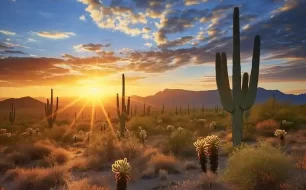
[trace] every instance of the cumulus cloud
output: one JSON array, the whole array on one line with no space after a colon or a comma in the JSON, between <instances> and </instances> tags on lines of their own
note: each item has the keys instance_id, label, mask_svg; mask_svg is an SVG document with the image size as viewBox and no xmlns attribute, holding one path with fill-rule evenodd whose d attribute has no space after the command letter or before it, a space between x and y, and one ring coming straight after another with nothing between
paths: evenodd
<instances>
[{"instance_id":1,"label":"cumulus cloud","mask_svg":"<svg viewBox=\"0 0 306 190\"><path fill-rule=\"evenodd\" d=\"M152 47L152 43L145 43L144 45L148 47Z\"/></svg>"},{"instance_id":2,"label":"cumulus cloud","mask_svg":"<svg viewBox=\"0 0 306 190\"><path fill-rule=\"evenodd\" d=\"M16 50L2 50L4 51L0 51L0 54L26 54L24 52Z\"/></svg>"},{"instance_id":3,"label":"cumulus cloud","mask_svg":"<svg viewBox=\"0 0 306 190\"><path fill-rule=\"evenodd\" d=\"M85 15L81 15L79 18L80 20L85 22L86 20L86 19Z\"/></svg>"},{"instance_id":4,"label":"cumulus cloud","mask_svg":"<svg viewBox=\"0 0 306 190\"><path fill-rule=\"evenodd\" d=\"M0 33L5 35L12 36L16 35L16 33L11 31L5 30L0 30Z\"/></svg>"},{"instance_id":5,"label":"cumulus cloud","mask_svg":"<svg viewBox=\"0 0 306 190\"><path fill-rule=\"evenodd\" d=\"M81 44L73 46L74 49L79 52L97 52L101 51L102 48L105 48L110 46L110 44L96 44L91 43L87 44Z\"/></svg>"},{"instance_id":6,"label":"cumulus cloud","mask_svg":"<svg viewBox=\"0 0 306 190\"><path fill-rule=\"evenodd\" d=\"M141 24L146 24L147 20L145 14L141 12L137 12L137 13L131 8L120 6L111 6L111 5L108 7L103 4L98 0L77 0L80 2L86 5L87 5L86 11L90 14L90 16L96 24L98 27L108 29L117 30L132 36L136 36L142 34L142 30L137 27L132 25Z\"/></svg>"},{"instance_id":7,"label":"cumulus cloud","mask_svg":"<svg viewBox=\"0 0 306 190\"><path fill-rule=\"evenodd\" d=\"M196 5L204 2L208 2L208 0L185 0L185 5L187 6Z\"/></svg>"},{"instance_id":8,"label":"cumulus cloud","mask_svg":"<svg viewBox=\"0 0 306 190\"><path fill-rule=\"evenodd\" d=\"M37 35L44 38L55 39L65 39L76 35L75 33L71 32L52 32L42 31L40 32L36 32L36 36Z\"/></svg>"}]
</instances>

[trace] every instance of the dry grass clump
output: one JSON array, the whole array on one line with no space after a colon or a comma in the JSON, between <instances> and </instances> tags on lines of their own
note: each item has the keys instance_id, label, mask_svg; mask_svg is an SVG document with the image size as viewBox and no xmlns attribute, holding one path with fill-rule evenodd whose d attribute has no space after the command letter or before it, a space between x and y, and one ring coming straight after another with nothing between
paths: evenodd
<instances>
[{"instance_id":1,"label":"dry grass clump","mask_svg":"<svg viewBox=\"0 0 306 190\"><path fill-rule=\"evenodd\" d=\"M89 180L86 178L76 181L69 182L68 181L67 188L63 188L62 190L110 190L110 188L108 187L104 187L90 184Z\"/></svg>"},{"instance_id":2,"label":"dry grass clump","mask_svg":"<svg viewBox=\"0 0 306 190\"><path fill-rule=\"evenodd\" d=\"M51 162L52 165L61 165L65 163L69 160L70 154L68 151L62 148L57 148L55 149L54 149L48 157L46 157L47 160Z\"/></svg>"},{"instance_id":3,"label":"dry grass clump","mask_svg":"<svg viewBox=\"0 0 306 190\"><path fill-rule=\"evenodd\" d=\"M262 135L267 136L274 136L274 132L275 130L280 128L280 126L279 122L276 121L272 119L267 119L269 120L265 120L260 122L256 124L256 128L257 132L258 132Z\"/></svg>"},{"instance_id":4,"label":"dry grass clump","mask_svg":"<svg viewBox=\"0 0 306 190\"><path fill-rule=\"evenodd\" d=\"M48 168L35 168L31 169L17 168L10 170L5 174L4 179L4 180L8 181L12 181L16 184L16 189L25 190L27 189L36 190L55 188L61 186L66 185L66 180L67 180L69 176L65 168L57 166L58 167Z\"/></svg>"},{"instance_id":5,"label":"dry grass clump","mask_svg":"<svg viewBox=\"0 0 306 190\"><path fill-rule=\"evenodd\" d=\"M170 155L166 155L159 153L160 154L153 155L150 160L149 163L149 165L151 165L155 168L155 172L158 173L159 170L164 170L168 171L169 174L176 174L180 173L178 167L179 169L179 164L177 159L174 156Z\"/></svg>"},{"instance_id":6,"label":"dry grass clump","mask_svg":"<svg viewBox=\"0 0 306 190\"><path fill-rule=\"evenodd\" d=\"M281 184L285 183L289 179L290 175L290 171L292 168L292 163L290 158L278 148L272 146L267 143L260 142L255 146L243 146L232 153L229 158L228 163L228 167L226 168L223 176L223 180L234 184L241 189L252 189L256 190L265 189L279 189Z\"/></svg>"},{"instance_id":7,"label":"dry grass clump","mask_svg":"<svg viewBox=\"0 0 306 190\"><path fill-rule=\"evenodd\" d=\"M183 168L186 170L191 170L198 169L198 164L194 163L196 162L191 161L188 161L184 162Z\"/></svg>"},{"instance_id":8,"label":"dry grass clump","mask_svg":"<svg viewBox=\"0 0 306 190\"><path fill-rule=\"evenodd\" d=\"M79 157L75 159L68 162L67 165L68 168L73 171L83 171L87 169L88 165L88 159L83 157Z\"/></svg>"}]
</instances>

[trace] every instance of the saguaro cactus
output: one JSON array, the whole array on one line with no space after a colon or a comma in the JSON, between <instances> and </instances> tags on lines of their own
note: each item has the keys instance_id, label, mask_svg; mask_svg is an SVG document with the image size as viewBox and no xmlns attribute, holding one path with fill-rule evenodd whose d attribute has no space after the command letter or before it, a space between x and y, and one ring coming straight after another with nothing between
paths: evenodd
<instances>
[{"instance_id":1,"label":"saguaro cactus","mask_svg":"<svg viewBox=\"0 0 306 190\"><path fill-rule=\"evenodd\" d=\"M164 103L162 106L161 114L165 113L164 112Z\"/></svg>"},{"instance_id":2,"label":"saguaro cactus","mask_svg":"<svg viewBox=\"0 0 306 190\"><path fill-rule=\"evenodd\" d=\"M243 74L242 88L241 85L241 78L240 55L240 38L239 9L237 6L234 10L233 23L233 71L232 82L233 86L232 94L229 84L228 74L227 67L227 60L226 53L223 52L222 54L218 53L216 55L216 81L222 105L227 112L231 113L233 133L232 137L233 145L236 146L241 144L243 131L243 115L244 111L251 108L255 100L257 91L259 71L260 55L260 36L257 35L254 40L254 47L253 52L252 67L250 79L250 84L248 73Z\"/></svg>"},{"instance_id":3,"label":"saguaro cactus","mask_svg":"<svg viewBox=\"0 0 306 190\"><path fill-rule=\"evenodd\" d=\"M130 109L130 97L128 97L128 101L126 106L125 101L125 77L123 73L122 76L122 98L121 107L121 111L120 113L119 102L119 96L117 92L117 113L118 117L120 120L120 135L123 136L124 136L125 126L126 121L128 117Z\"/></svg>"},{"instance_id":4,"label":"saguaro cactus","mask_svg":"<svg viewBox=\"0 0 306 190\"><path fill-rule=\"evenodd\" d=\"M146 116L146 106L144 102L143 111L143 115Z\"/></svg>"},{"instance_id":5,"label":"saguaro cactus","mask_svg":"<svg viewBox=\"0 0 306 190\"><path fill-rule=\"evenodd\" d=\"M12 126L15 120L15 109L13 104L12 102L11 112L9 114L9 120L11 124L11 126Z\"/></svg>"},{"instance_id":6,"label":"saguaro cactus","mask_svg":"<svg viewBox=\"0 0 306 190\"><path fill-rule=\"evenodd\" d=\"M51 101L49 105L49 99L47 99L47 104L45 106L45 112L49 126L49 128L52 128L57 116L58 106L58 96L56 99L56 104L54 112L53 109L53 89L51 89L51 97L50 101Z\"/></svg>"}]
</instances>

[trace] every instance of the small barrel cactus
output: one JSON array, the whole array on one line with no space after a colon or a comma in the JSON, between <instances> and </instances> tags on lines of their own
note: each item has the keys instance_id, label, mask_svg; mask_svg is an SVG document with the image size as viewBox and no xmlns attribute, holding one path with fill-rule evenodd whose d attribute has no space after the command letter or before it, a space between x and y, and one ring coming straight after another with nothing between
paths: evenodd
<instances>
[{"instance_id":1,"label":"small barrel cactus","mask_svg":"<svg viewBox=\"0 0 306 190\"><path fill-rule=\"evenodd\" d=\"M182 133L183 129L182 127L178 127L177 129L180 133L181 131Z\"/></svg>"},{"instance_id":2,"label":"small barrel cactus","mask_svg":"<svg viewBox=\"0 0 306 190\"><path fill-rule=\"evenodd\" d=\"M139 136L143 144L144 144L145 140L147 137L147 132L145 130L141 130L139 133Z\"/></svg>"},{"instance_id":3,"label":"small barrel cactus","mask_svg":"<svg viewBox=\"0 0 306 190\"><path fill-rule=\"evenodd\" d=\"M174 126L170 125L169 124L166 128L167 131L173 132L174 130Z\"/></svg>"},{"instance_id":4,"label":"small barrel cactus","mask_svg":"<svg viewBox=\"0 0 306 190\"><path fill-rule=\"evenodd\" d=\"M118 160L113 164L112 165L112 170L115 174L117 186L117 190L126 190L127 188L127 182L130 178L129 176L131 168L130 164L127 162L127 158L122 159L124 160Z\"/></svg>"},{"instance_id":5,"label":"small barrel cactus","mask_svg":"<svg viewBox=\"0 0 306 190\"><path fill-rule=\"evenodd\" d=\"M209 157L211 170L212 172L217 173L218 165L218 152L220 140L217 135L210 135L212 136L207 136L205 139L206 142L205 151L208 157Z\"/></svg>"},{"instance_id":6,"label":"small barrel cactus","mask_svg":"<svg viewBox=\"0 0 306 190\"><path fill-rule=\"evenodd\" d=\"M119 141L121 140L121 135L120 131L117 130L116 133L116 135Z\"/></svg>"},{"instance_id":7,"label":"small barrel cactus","mask_svg":"<svg viewBox=\"0 0 306 190\"><path fill-rule=\"evenodd\" d=\"M196 152L197 150L198 157L201 167L202 170L205 174L207 170L206 166L207 162L207 158L205 150L207 145L205 138L201 139L198 139L195 143L194 141L194 145L196 148Z\"/></svg>"},{"instance_id":8,"label":"small barrel cactus","mask_svg":"<svg viewBox=\"0 0 306 190\"><path fill-rule=\"evenodd\" d=\"M279 137L280 141L280 144L281 146L285 146L285 135L288 133L284 130L277 129L277 131L276 129L274 135L278 137Z\"/></svg>"}]
</instances>

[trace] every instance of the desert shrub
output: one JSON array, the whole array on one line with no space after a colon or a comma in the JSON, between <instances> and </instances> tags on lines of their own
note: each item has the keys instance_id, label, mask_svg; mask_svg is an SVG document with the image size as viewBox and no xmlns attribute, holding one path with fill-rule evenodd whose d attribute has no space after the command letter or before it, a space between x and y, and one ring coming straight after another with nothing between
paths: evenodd
<instances>
[{"instance_id":1,"label":"desert shrub","mask_svg":"<svg viewBox=\"0 0 306 190\"><path fill-rule=\"evenodd\" d=\"M79 157L75 159L68 162L67 165L68 169L72 170L73 171L83 171L87 169L88 165L88 159L83 157Z\"/></svg>"},{"instance_id":2,"label":"desert shrub","mask_svg":"<svg viewBox=\"0 0 306 190\"><path fill-rule=\"evenodd\" d=\"M241 189L280 189L279 185L287 181L290 175L290 172L288 172L292 167L292 163L290 158L283 153L280 149L263 142L259 142L258 144L253 146L249 146L245 145L234 151L230 156L228 161L228 165L222 177L226 181L230 182L236 185Z\"/></svg>"},{"instance_id":3,"label":"desert shrub","mask_svg":"<svg viewBox=\"0 0 306 190\"><path fill-rule=\"evenodd\" d=\"M4 157L3 159L3 156L0 160L0 173L4 172L15 167L14 163L10 160Z\"/></svg>"},{"instance_id":4,"label":"desert shrub","mask_svg":"<svg viewBox=\"0 0 306 190\"><path fill-rule=\"evenodd\" d=\"M76 181L68 182L67 187L66 189L65 187L60 190L110 190L110 188L108 187L103 187L95 185L90 184L89 180L87 178L83 179Z\"/></svg>"},{"instance_id":5,"label":"desert shrub","mask_svg":"<svg viewBox=\"0 0 306 190\"><path fill-rule=\"evenodd\" d=\"M134 132L138 133L138 127L141 126L142 128L143 129L147 131L147 133L151 135L158 134L160 133L160 129L155 126L157 126L156 119L155 119L152 117L133 117L127 124L127 128Z\"/></svg>"},{"instance_id":6,"label":"desert shrub","mask_svg":"<svg viewBox=\"0 0 306 190\"><path fill-rule=\"evenodd\" d=\"M262 121L267 120L273 118L274 118L281 106L277 101L272 98L271 98L264 103L260 105L259 104L258 112L256 114L256 120L258 121Z\"/></svg>"},{"instance_id":7,"label":"desert shrub","mask_svg":"<svg viewBox=\"0 0 306 190\"><path fill-rule=\"evenodd\" d=\"M53 150L49 156L45 158L50 162L51 165L61 165L65 163L69 160L69 152L66 150L62 148L58 148L54 150Z\"/></svg>"},{"instance_id":8,"label":"desert shrub","mask_svg":"<svg viewBox=\"0 0 306 190\"><path fill-rule=\"evenodd\" d=\"M20 151L25 151L28 156L29 156L31 160L36 160L43 159L45 157L49 156L50 154L55 148L50 142L49 142L40 141L36 142L32 145L27 145L23 150L23 147L19 148L22 150Z\"/></svg>"},{"instance_id":9,"label":"desert shrub","mask_svg":"<svg viewBox=\"0 0 306 190\"><path fill-rule=\"evenodd\" d=\"M183 131L176 130L173 132L172 133L168 141L169 147L172 153L177 154L181 152L189 145L190 145L193 140L191 132L185 129L181 130Z\"/></svg>"},{"instance_id":10,"label":"desert shrub","mask_svg":"<svg viewBox=\"0 0 306 190\"><path fill-rule=\"evenodd\" d=\"M90 131L91 127L90 126L90 122L83 122L76 125L76 130L78 131L82 131L86 132Z\"/></svg>"},{"instance_id":11,"label":"desert shrub","mask_svg":"<svg viewBox=\"0 0 306 190\"><path fill-rule=\"evenodd\" d=\"M233 146L232 142L222 142L224 143L220 143L220 156L227 156L231 154L234 149Z\"/></svg>"},{"instance_id":12,"label":"desert shrub","mask_svg":"<svg viewBox=\"0 0 306 190\"><path fill-rule=\"evenodd\" d=\"M69 131L68 126L56 126L52 127L53 128L47 130L44 134L44 136L52 140L54 140L58 142L63 140L65 137L65 141L67 137L70 133L70 135L69 139L70 137L72 140L73 133Z\"/></svg>"},{"instance_id":13,"label":"desert shrub","mask_svg":"<svg viewBox=\"0 0 306 190\"><path fill-rule=\"evenodd\" d=\"M53 188L57 186L65 185L68 178L69 177L67 171L62 167L55 167L51 168L35 168L31 169L17 168L10 170L5 174L4 179L4 180L9 181L13 180L16 185L17 185L17 189L23 190L32 189L34 190L47 189Z\"/></svg>"},{"instance_id":14,"label":"desert shrub","mask_svg":"<svg viewBox=\"0 0 306 190\"><path fill-rule=\"evenodd\" d=\"M272 119L270 119L257 123L256 128L257 132L260 132L258 133L264 136L274 136L274 133L277 128L278 130L280 126L279 122L276 121Z\"/></svg>"},{"instance_id":15,"label":"desert shrub","mask_svg":"<svg viewBox=\"0 0 306 190\"><path fill-rule=\"evenodd\" d=\"M254 140L255 138L256 132L257 130L255 125L251 123L245 123L243 130L243 140Z\"/></svg>"},{"instance_id":16,"label":"desert shrub","mask_svg":"<svg viewBox=\"0 0 306 190\"><path fill-rule=\"evenodd\" d=\"M296 177L295 185L296 185L298 189L306 189L306 171L305 173L306 169L306 152L304 155L299 158L297 163L296 164L296 168L301 171L300 172L299 176Z\"/></svg>"},{"instance_id":17,"label":"desert shrub","mask_svg":"<svg viewBox=\"0 0 306 190\"><path fill-rule=\"evenodd\" d=\"M187 162L184 162L183 168L186 170L191 170L198 169L198 164L194 162L190 161L185 161Z\"/></svg>"},{"instance_id":18,"label":"desert shrub","mask_svg":"<svg viewBox=\"0 0 306 190\"><path fill-rule=\"evenodd\" d=\"M153 166L155 169L155 171L157 174L160 169L168 171L169 174L174 173L176 174L179 173L178 166L178 161L174 156L161 154L160 153L152 156L149 162L149 164Z\"/></svg>"},{"instance_id":19,"label":"desert shrub","mask_svg":"<svg viewBox=\"0 0 306 190\"><path fill-rule=\"evenodd\" d=\"M116 147L116 143L117 139L113 136L110 134L104 134L100 136L92 138L92 139L88 145L87 149L85 151L85 155L88 156L89 167L100 169L103 168L108 161L112 161L117 157L116 152L119 149Z\"/></svg>"}]
</instances>

